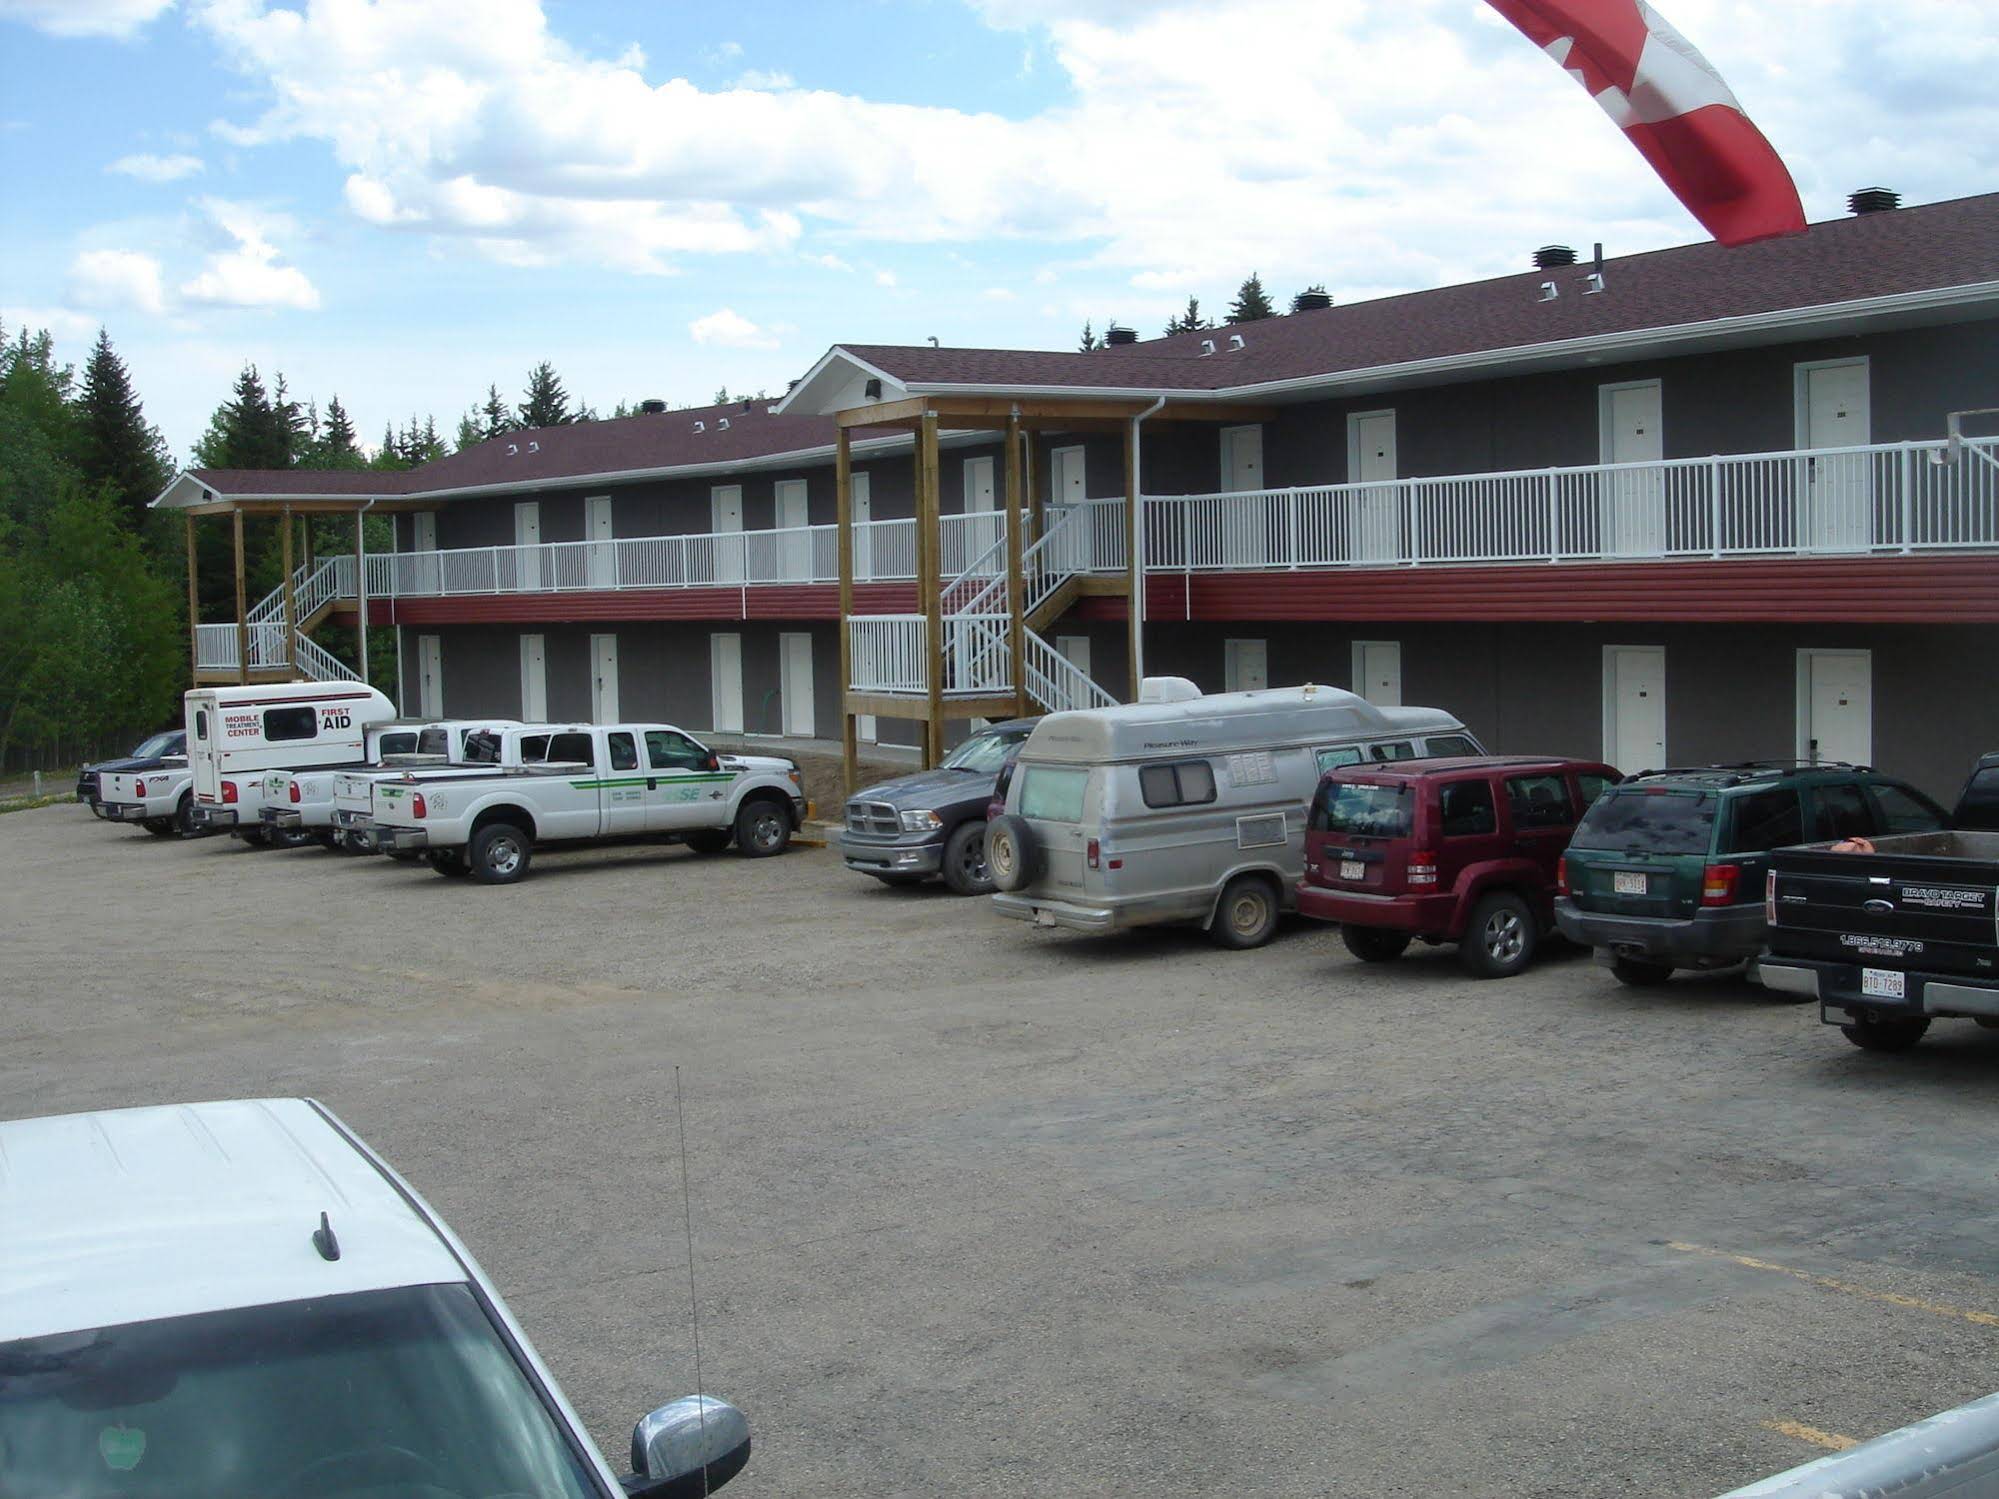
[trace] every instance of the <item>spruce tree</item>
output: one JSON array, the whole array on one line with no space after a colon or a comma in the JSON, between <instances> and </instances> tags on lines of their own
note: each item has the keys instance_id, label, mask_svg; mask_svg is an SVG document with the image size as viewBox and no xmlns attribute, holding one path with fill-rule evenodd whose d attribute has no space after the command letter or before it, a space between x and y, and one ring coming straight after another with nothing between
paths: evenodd
<instances>
[{"instance_id":1,"label":"spruce tree","mask_svg":"<svg viewBox=\"0 0 1999 1499\"><path fill-rule=\"evenodd\" d=\"M1165 329L1166 336L1171 336L1178 333L1205 329L1213 327L1212 321L1203 317L1200 310L1198 298L1190 295L1187 307L1183 314L1169 321Z\"/></svg>"},{"instance_id":2,"label":"spruce tree","mask_svg":"<svg viewBox=\"0 0 1999 1499\"><path fill-rule=\"evenodd\" d=\"M488 440L497 437L514 428L515 424L514 415L494 385L489 384L489 391L485 403L480 409L483 437Z\"/></svg>"},{"instance_id":3,"label":"spruce tree","mask_svg":"<svg viewBox=\"0 0 1999 1499\"><path fill-rule=\"evenodd\" d=\"M1078 346L1080 352L1090 352L1102 346L1094 332L1092 322L1086 321Z\"/></svg>"},{"instance_id":4,"label":"spruce tree","mask_svg":"<svg viewBox=\"0 0 1999 1499\"><path fill-rule=\"evenodd\" d=\"M485 435L478 410L475 406L463 414L459 420L454 447L455 452L463 452L485 441Z\"/></svg>"},{"instance_id":5,"label":"spruce tree","mask_svg":"<svg viewBox=\"0 0 1999 1499\"><path fill-rule=\"evenodd\" d=\"M568 396L550 362L544 360L530 372L524 400L519 409L519 425L528 429L551 427L566 424L571 420Z\"/></svg>"},{"instance_id":6,"label":"spruce tree","mask_svg":"<svg viewBox=\"0 0 1999 1499\"><path fill-rule=\"evenodd\" d=\"M1232 304L1226 320L1230 325L1271 318L1277 315L1261 283L1259 274L1253 272L1239 289L1237 300Z\"/></svg>"},{"instance_id":7,"label":"spruce tree","mask_svg":"<svg viewBox=\"0 0 1999 1499\"><path fill-rule=\"evenodd\" d=\"M358 469L365 466L365 458L360 451L355 428L336 393L330 400L314 449L315 466L332 469Z\"/></svg>"},{"instance_id":8,"label":"spruce tree","mask_svg":"<svg viewBox=\"0 0 1999 1499\"><path fill-rule=\"evenodd\" d=\"M291 422L276 410L255 366L246 365L235 381L230 398L219 407L193 452L198 467L250 469L271 469L291 467Z\"/></svg>"},{"instance_id":9,"label":"spruce tree","mask_svg":"<svg viewBox=\"0 0 1999 1499\"><path fill-rule=\"evenodd\" d=\"M91 487L107 487L121 515L135 526L144 520L148 504L168 482L170 466L165 444L157 429L146 422L126 367L102 328L86 364L81 394L77 404L78 429L77 458L83 477Z\"/></svg>"}]
</instances>

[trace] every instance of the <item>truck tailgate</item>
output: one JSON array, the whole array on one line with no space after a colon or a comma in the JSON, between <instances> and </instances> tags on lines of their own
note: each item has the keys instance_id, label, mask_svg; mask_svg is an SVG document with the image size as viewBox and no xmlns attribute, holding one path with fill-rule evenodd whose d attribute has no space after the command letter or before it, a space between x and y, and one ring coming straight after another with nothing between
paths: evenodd
<instances>
[{"instance_id":1,"label":"truck tailgate","mask_svg":"<svg viewBox=\"0 0 1999 1499\"><path fill-rule=\"evenodd\" d=\"M1835 853L1819 848L1784 850L1772 855L1770 948L1773 955L1914 968L1933 973L1991 974L1999 960L1999 835L1943 832L1880 839L1875 853Z\"/></svg>"}]
</instances>

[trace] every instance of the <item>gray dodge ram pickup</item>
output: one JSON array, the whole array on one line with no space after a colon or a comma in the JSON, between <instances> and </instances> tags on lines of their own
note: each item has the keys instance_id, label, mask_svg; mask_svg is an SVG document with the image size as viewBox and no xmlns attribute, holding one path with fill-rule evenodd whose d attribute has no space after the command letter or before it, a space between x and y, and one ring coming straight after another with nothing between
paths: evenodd
<instances>
[{"instance_id":1,"label":"gray dodge ram pickup","mask_svg":"<svg viewBox=\"0 0 1999 1499\"><path fill-rule=\"evenodd\" d=\"M995 888L988 873L985 851L986 816L1000 772L1018 754L1036 720L1024 719L996 723L972 735L935 768L873 786L847 802L840 845L847 867L893 885L914 885L939 874L953 891L966 895L990 894Z\"/></svg>"}]
</instances>

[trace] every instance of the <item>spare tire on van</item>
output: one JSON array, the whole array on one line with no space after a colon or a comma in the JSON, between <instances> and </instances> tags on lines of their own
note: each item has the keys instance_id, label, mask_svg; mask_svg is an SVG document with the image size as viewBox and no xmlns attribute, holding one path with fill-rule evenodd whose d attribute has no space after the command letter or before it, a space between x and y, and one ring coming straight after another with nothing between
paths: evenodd
<instances>
[{"instance_id":1,"label":"spare tire on van","mask_svg":"<svg viewBox=\"0 0 1999 1499\"><path fill-rule=\"evenodd\" d=\"M1040 851L1025 819L1015 814L1004 813L988 822L986 834L986 855L989 874L998 889L1011 892L1026 888L1039 875Z\"/></svg>"}]
</instances>

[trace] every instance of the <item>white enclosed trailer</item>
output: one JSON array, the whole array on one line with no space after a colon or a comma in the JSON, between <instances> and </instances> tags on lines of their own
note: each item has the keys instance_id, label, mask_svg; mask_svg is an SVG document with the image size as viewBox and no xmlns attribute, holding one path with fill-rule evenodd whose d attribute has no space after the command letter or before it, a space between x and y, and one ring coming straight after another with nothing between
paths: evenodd
<instances>
[{"instance_id":1,"label":"white enclosed trailer","mask_svg":"<svg viewBox=\"0 0 1999 1499\"><path fill-rule=\"evenodd\" d=\"M187 752L194 790L193 831L226 831L248 842L265 843L268 834L259 817L267 773L282 769L359 764L373 758L396 713L387 696L362 684L350 681L197 688L184 698Z\"/></svg>"}]
</instances>

